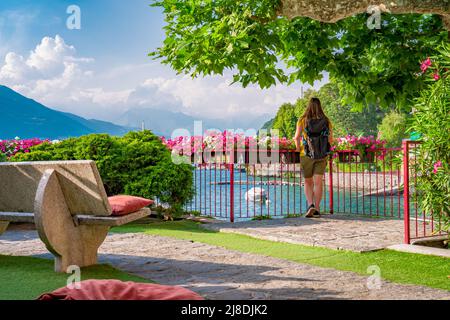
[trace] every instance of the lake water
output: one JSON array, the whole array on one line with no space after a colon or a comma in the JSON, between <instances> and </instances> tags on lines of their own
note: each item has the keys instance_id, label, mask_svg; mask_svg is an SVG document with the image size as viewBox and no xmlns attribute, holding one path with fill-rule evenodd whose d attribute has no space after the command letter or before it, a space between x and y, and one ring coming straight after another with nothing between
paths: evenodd
<instances>
[{"instance_id":1,"label":"lake water","mask_svg":"<svg viewBox=\"0 0 450 320\"><path fill-rule=\"evenodd\" d=\"M234 170L234 215L236 221L251 219L258 216L285 217L289 215L304 214L307 208L306 198L300 178L294 178L266 177L247 175L245 171ZM192 211L197 211L203 214L226 220L230 218L230 172L226 170L195 170L194 176L196 195L186 209ZM362 193L342 188L333 188L334 213L359 214L376 216L401 218L403 210L403 199L402 195L388 196L367 196ZM270 199L268 203L261 203L246 199L245 193L252 188L263 188ZM324 194L320 211L329 212L330 206L329 198L330 194L328 186L324 186Z\"/></svg>"}]
</instances>

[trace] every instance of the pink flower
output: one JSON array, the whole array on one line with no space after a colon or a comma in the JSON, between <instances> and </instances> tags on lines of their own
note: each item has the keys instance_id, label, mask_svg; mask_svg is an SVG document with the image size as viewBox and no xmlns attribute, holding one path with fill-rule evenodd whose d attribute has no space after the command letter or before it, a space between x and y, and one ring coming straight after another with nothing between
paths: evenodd
<instances>
[{"instance_id":1,"label":"pink flower","mask_svg":"<svg viewBox=\"0 0 450 320\"><path fill-rule=\"evenodd\" d=\"M421 67L422 73L425 73L432 64L432 63L430 58L427 58L423 63L422 61Z\"/></svg>"},{"instance_id":2,"label":"pink flower","mask_svg":"<svg viewBox=\"0 0 450 320\"><path fill-rule=\"evenodd\" d=\"M437 173L439 168L442 167L442 163L441 161L437 161L434 165L434 168L433 173L435 174Z\"/></svg>"},{"instance_id":3,"label":"pink flower","mask_svg":"<svg viewBox=\"0 0 450 320\"><path fill-rule=\"evenodd\" d=\"M44 143L50 143L49 139L44 140L36 139L38 138L33 139L19 140L21 139L17 138L13 140L0 140L0 152L6 155L8 158L13 156L17 153L21 151L26 152L24 153L29 153L31 147Z\"/></svg>"},{"instance_id":4,"label":"pink flower","mask_svg":"<svg viewBox=\"0 0 450 320\"><path fill-rule=\"evenodd\" d=\"M440 76L438 72L436 72L433 76L434 80L437 81L440 79Z\"/></svg>"}]
</instances>

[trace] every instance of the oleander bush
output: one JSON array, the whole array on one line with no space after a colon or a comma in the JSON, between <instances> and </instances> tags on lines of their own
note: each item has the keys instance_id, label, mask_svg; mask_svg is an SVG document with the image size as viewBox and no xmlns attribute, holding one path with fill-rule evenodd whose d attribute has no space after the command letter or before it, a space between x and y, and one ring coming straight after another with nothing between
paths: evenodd
<instances>
[{"instance_id":1,"label":"oleander bush","mask_svg":"<svg viewBox=\"0 0 450 320\"><path fill-rule=\"evenodd\" d=\"M427 90L423 91L415 106L415 110L409 130L420 133L422 143L418 149L415 169L417 170L417 188L420 194L420 207L429 214L434 215L439 230L450 231L450 146L449 142L450 126L450 44L442 47L440 55L428 59L422 63L422 75L428 79L429 83Z\"/></svg>"},{"instance_id":2,"label":"oleander bush","mask_svg":"<svg viewBox=\"0 0 450 320\"><path fill-rule=\"evenodd\" d=\"M160 200L161 202L169 204L174 214L181 213L182 206L190 200L194 194L192 166L185 164L176 164L172 162L171 153L162 142L160 138L149 131L131 132L122 137L115 137L105 134L93 134L76 138L71 138L55 144L45 143L33 147L26 153L19 153L9 159L12 161L43 161L66 160L95 160L108 195L127 194Z\"/></svg>"}]
</instances>

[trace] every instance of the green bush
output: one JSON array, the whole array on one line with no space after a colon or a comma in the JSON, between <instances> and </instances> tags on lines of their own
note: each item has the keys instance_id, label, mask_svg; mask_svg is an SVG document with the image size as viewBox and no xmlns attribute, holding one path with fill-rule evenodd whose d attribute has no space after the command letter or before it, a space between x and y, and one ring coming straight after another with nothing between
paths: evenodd
<instances>
[{"instance_id":1,"label":"green bush","mask_svg":"<svg viewBox=\"0 0 450 320\"><path fill-rule=\"evenodd\" d=\"M400 147L402 143L402 140L408 137L408 134L406 133L407 127L407 115L403 114L396 111L392 111L384 117L381 124L378 126L379 134L379 138L387 142L386 147Z\"/></svg>"},{"instance_id":2,"label":"green bush","mask_svg":"<svg viewBox=\"0 0 450 320\"><path fill-rule=\"evenodd\" d=\"M438 228L444 231L450 231L450 150L449 137L450 131L449 127L450 119L450 44L442 49L442 55L431 59L433 65L429 68L425 68L424 76L428 78L430 82L428 89L424 91L415 106L415 112L412 119L410 130L421 134L422 143L418 149L418 153L415 161L417 173L417 188L419 192L420 207L426 212L434 215L436 221L440 221Z\"/></svg>"},{"instance_id":3,"label":"green bush","mask_svg":"<svg viewBox=\"0 0 450 320\"><path fill-rule=\"evenodd\" d=\"M172 207L176 213L181 212L181 207L190 200L194 194L192 166L185 164L173 164L171 157L171 153L162 143L160 138L148 131L142 132L131 132L122 137L113 137L106 134L94 134L65 140L56 144L45 143L31 148L30 153L19 153L9 161L43 161L66 160L95 160L108 195L126 194L150 198L156 198Z\"/></svg>"}]
</instances>

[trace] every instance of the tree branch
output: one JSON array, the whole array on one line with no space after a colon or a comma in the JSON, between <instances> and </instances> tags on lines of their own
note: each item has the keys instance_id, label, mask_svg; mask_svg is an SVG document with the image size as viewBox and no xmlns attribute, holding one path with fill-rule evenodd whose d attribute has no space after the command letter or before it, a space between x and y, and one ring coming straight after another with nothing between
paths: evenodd
<instances>
[{"instance_id":1,"label":"tree branch","mask_svg":"<svg viewBox=\"0 0 450 320\"><path fill-rule=\"evenodd\" d=\"M301 16L307 17L324 22L334 23L350 16L367 12L369 6L379 6L383 11L387 11L393 14L406 14L410 13L425 14L435 14L443 16L446 27L450 31L450 0L358 0L281 0L281 5L279 9L279 15L285 16L290 19Z\"/></svg>"}]
</instances>

